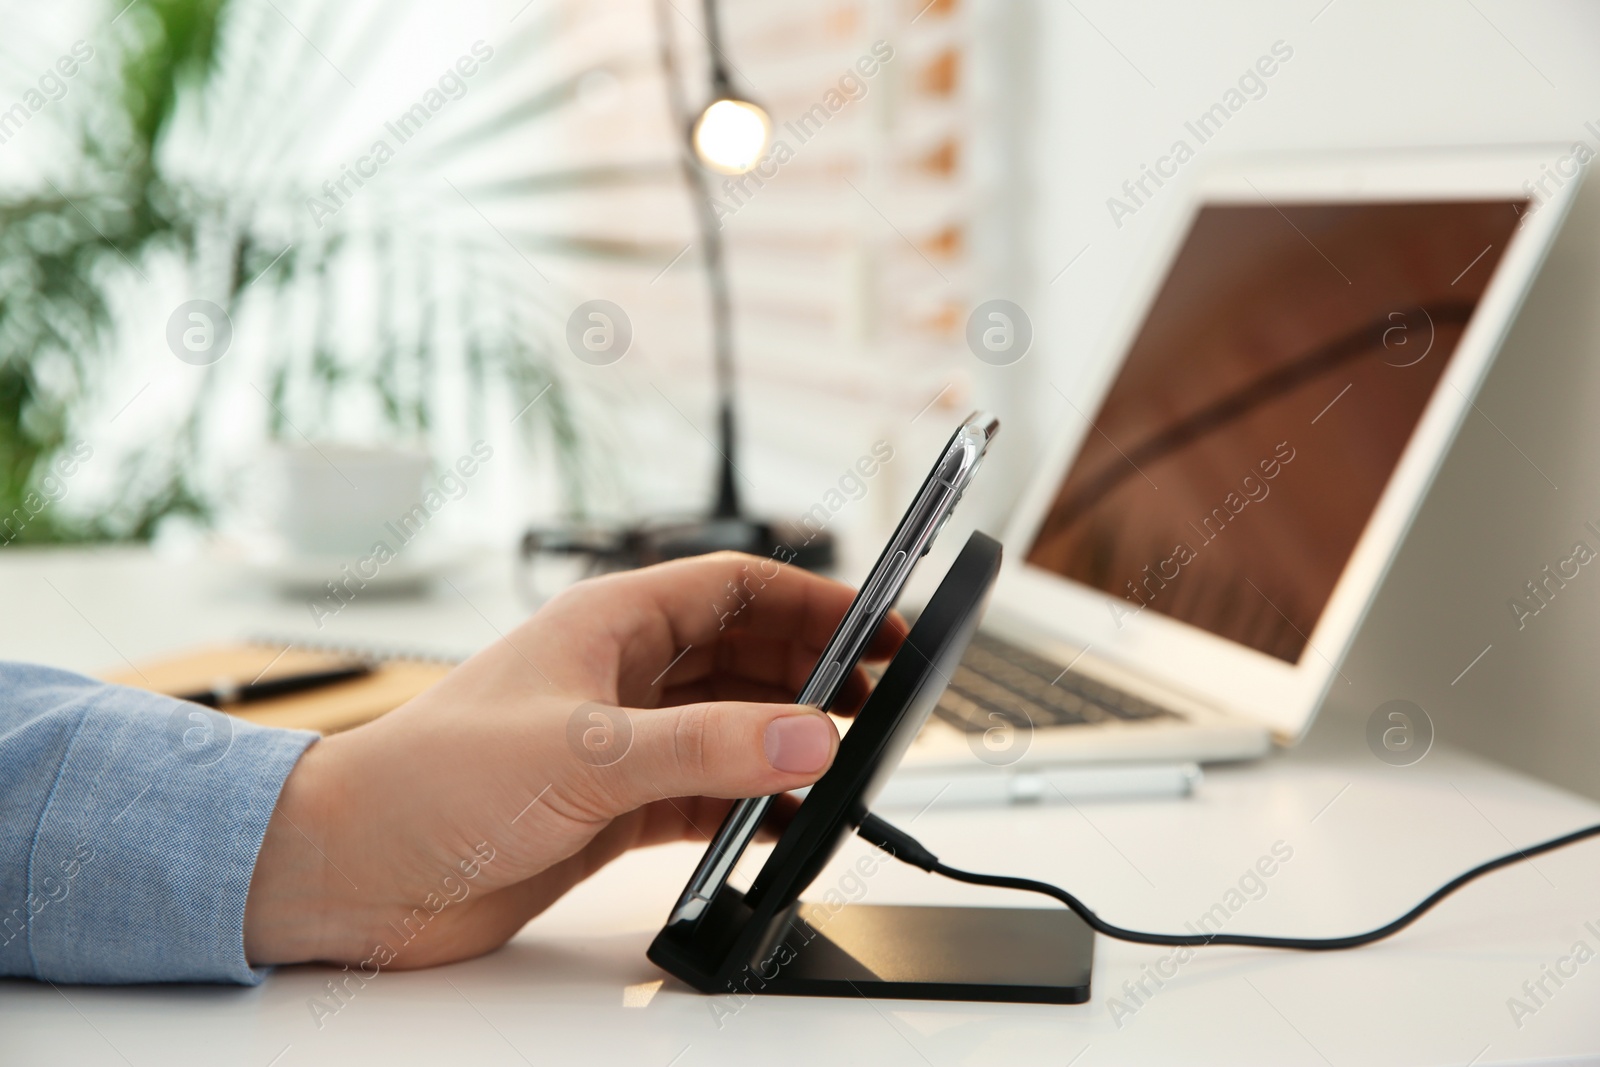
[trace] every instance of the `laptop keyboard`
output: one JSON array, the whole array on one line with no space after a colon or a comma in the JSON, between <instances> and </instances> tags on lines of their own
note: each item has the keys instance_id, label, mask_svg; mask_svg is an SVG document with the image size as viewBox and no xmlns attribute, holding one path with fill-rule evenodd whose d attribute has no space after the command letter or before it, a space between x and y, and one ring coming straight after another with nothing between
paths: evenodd
<instances>
[{"instance_id":1,"label":"laptop keyboard","mask_svg":"<svg viewBox=\"0 0 1600 1067\"><path fill-rule=\"evenodd\" d=\"M1182 718L1176 713L1104 683L1099 682L1003 640L981 632L974 637L933 714L963 731L979 734L994 727L996 714L1020 728L1100 724L1110 722L1141 723Z\"/></svg>"}]
</instances>

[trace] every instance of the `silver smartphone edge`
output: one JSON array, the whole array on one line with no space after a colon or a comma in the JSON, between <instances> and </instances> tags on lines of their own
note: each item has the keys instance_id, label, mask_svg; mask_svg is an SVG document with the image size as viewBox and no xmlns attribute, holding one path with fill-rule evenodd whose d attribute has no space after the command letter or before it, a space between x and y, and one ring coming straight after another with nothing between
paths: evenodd
<instances>
[{"instance_id":1,"label":"silver smartphone edge","mask_svg":"<svg viewBox=\"0 0 1600 1067\"><path fill-rule=\"evenodd\" d=\"M925 555L954 510L1000 426L997 418L982 411L969 416L953 435L890 538L795 702L828 708L837 697L845 680L904 588L918 560ZM695 923L731 873L776 797L767 796L738 800L712 840L668 920L668 925Z\"/></svg>"}]
</instances>

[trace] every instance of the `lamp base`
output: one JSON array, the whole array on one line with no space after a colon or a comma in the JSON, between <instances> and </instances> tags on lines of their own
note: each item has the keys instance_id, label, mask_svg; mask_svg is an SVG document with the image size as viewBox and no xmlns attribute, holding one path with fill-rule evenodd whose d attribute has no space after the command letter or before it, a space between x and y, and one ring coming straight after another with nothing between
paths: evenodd
<instances>
[{"instance_id":1,"label":"lamp base","mask_svg":"<svg viewBox=\"0 0 1600 1067\"><path fill-rule=\"evenodd\" d=\"M646 562L655 562L729 550L774 557L808 570L820 570L832 566L835 560L834 539L826 530L814 531L799 523L791 521L768 522L740 517L726 518L713 517L703 520L642 526L635 530Z\"/></svg>"},{"instance_id":2,"label":"lamp base","mask_svg":"<svg viewBox=\"0 0 1600 1067\"><path fill-rule=\"evenodd\" d=\"M829 531L813 529L798 521L767 522L740 517L647 522L625 527L573 527L529 530L522 539L521 554L528 563L539 556L587 557L597 571L628 569L670 560L729 550L770 557L810 570L825 570L835 563L835 542Z\"/></svg>"}]
</instances>

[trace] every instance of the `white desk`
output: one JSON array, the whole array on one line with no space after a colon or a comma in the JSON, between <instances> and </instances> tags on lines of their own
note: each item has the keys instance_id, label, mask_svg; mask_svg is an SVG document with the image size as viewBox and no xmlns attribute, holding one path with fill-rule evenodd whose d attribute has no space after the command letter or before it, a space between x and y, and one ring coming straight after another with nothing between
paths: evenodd
<instances>
[{"instance_id":1,"label":"white desk","mask_svg":"<svg viewBox=\"0 0 1600 1067\"><path fill-rule=\"evenodd\" d=\"M1133 1012L1114 1019L1112 998L1136 1006L1123 989L1170 950L1098 940L1092 1002L1071 1007L759 998L720 1020L711 1000L661 976L643 952L699 852L691 845L641 852L612 865L490 957L432 971L383 973L319 1028L307 1003L329 977L319 968L283 968L259 988L62 988L0 981L0 1063L293 1065L361 1062L626 1064L661 1067L716 1063L876 1064L1036 1063L1075 1064L1494 1064L1516 1062L1600 1063L1600 956L1584 964L1517 1026L1507 1002L1581 940L1599 950L1600 845L1592 842L1496 873L1462 891L1394 940L1353 952L1318 955L1206 948ZM1366 752L1358 725L1327 720L1295 754L1249 767L1213 769L1195 799L967 812L930 809L911 829L949 862L981 870L1031 875L1068 885L1114 922L1154 930L1179 930L1217 903L1280 840L1294 853L1228 921L1229 931L1312 935L1351 932L1386 922L1461 870L1499 853L1600 819L1597 805L1442 747L1411 768L1389 768ZM117 661L93 630L135 658L186 640L289 627L303 607L228 596L138 553L56 555L46 561L0 552L0 598L37 608L0 619L2 651L86 668ZM467 646L490 638L517 613L512 597L495 589L492 567L483 578L456 582L472 605L447 588L432 604L355 605L339 621L371 638ZM898 866L870 879L867 901L1048 903L947 882ZM40 579L47 576L73 603L69 608Z\"/></svg>"}]
</instances>

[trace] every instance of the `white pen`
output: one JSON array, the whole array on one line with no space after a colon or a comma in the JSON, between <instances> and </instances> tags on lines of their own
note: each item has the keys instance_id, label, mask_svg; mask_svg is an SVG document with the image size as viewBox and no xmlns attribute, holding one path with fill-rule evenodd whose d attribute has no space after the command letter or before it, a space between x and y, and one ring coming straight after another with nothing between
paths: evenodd
<instances>
[{"instance_id":1,"label":"white pen","mask_svg":"<svg viewBox=\"0 0 1600 1067\"><path fill-rule=\"evenodd\" d=\"M1192 794L1204 775L1196 762L1046 766L1022 771L978 770L939 771L931 770L904 770L890 779L873 803L874 808L923 808L936 803L941 807L981 807L1013 804L1062 803L1090 799L1125 799L1149 797L1184 797Z\"/></svg>"}]
</instances>

